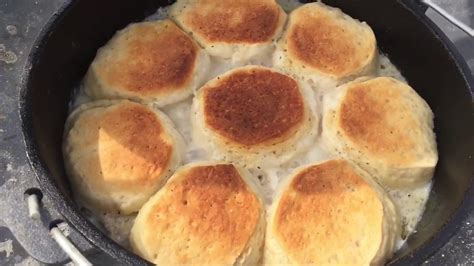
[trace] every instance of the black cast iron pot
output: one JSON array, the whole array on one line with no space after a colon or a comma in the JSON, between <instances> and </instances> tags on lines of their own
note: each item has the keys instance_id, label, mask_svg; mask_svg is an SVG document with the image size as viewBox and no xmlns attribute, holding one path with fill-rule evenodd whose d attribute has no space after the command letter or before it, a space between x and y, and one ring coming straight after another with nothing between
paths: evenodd
<instances>
[{"instance_id":1,"label":"black cast iron pot","mask_svg":"<svg viewBox=\"0 0 474 266\"><path fill-rule=\"evenodd\" d=\"M390 261L394 264L417 264L442 246L456 230L468 205L473 204L474 136L473 102L471 92L474 86L471 75L465 63L448 39L424 14L425 8L413 0L326 0L327 4L339 7L351 16L367 22L375 32L380 49L388 55L409 82L428 103L435 114L435 128L439 152L439 162L436 169L434 185L426 210L415 234L411 236L406 244ZM71 190L64 170L61 147L64 126L73 87L80 81L94 57L97 49L106 43L116 31L130 23L140 21L157 10L158 6L169 5L168 1L148 0L136 1L124 0L78 1L67 1L42 31L33 47L26 65L24 80L19 100L24 137L31 166L35 172L43 193L53 201L57 209L71 225L93 244L122 263L138 265L146 262L118 245L99 231L96 227L86 220L71 197Z\"/></svg>"}]
</instances>

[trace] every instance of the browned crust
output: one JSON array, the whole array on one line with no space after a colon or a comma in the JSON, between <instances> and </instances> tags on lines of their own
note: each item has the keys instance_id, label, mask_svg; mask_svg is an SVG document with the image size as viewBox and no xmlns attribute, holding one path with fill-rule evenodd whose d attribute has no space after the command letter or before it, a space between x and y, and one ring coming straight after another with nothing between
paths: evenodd
<instances>
[{"instance_id":1,"label":"browned crust","mask_svg":"<svg viewBox=\"0 0 474 266\"><path fill-rule=\"evenodd\" d=\"M222 165L196 166L180 173L179 177L172 179L170 184L166 188L166 194L153 206L153 210L149 215L149 224L150 231L145 235L147 244L161 246L170 250L170 255L176 263L191 263L217 262L231 265L245 247L257 226L261 210L261 205L258 199L246 186L239 173L233 165L223 164ZM187 241L188 249L182 247Z\"/></svg>"},{"instance_id":2,"label":"browned crust","mask_svg":"<svg viewBox=\"0 0 474 266\"><path fill-rule=\"evenodd\" d=\"M297 10L298 17L292 18L297 15L293 13L289 27L287 37L288 52L294 57L307 66L315 68L324 73L338 75L345 75L363 66L368 57L372 56L373 49L368 48L375 45L367 47L366 40L356 42L361 39L356 35L361 33L349 29L344 25L333 17L325 14L321 7L310 7Z\"/></svg>"},{"instance_id":3,"label":"browned crust","mask_svg":"<svg viewBox=\"0 0 474 266\"><path fill-rule=\"evenodd\" d=\"M199 48L194 41L183 32L172 22L166 21L164 26L159 26L148 23L135 26L127 36L120 36L115 44L115 49L120 49L120 53L108 61L106 66L102 66L98 71L108 86L119 88L123 90L143 95L153 95L178 90L183 90L186 84L191 81Z\"/></svg>"},{"instance_id":4,"label":"browned crust","mask_svg":"<svg viewBox=\"0 0 474 266\"><path fill-rule=\"evenodd\" d=\"M337 264L368 265L377 252L381 242L382 232L383 206L377 194L366 181L357 174L347 162L340 160L335 160L309 167L297 174L281 197L276 211L274 228L277 237L288 253L290 258L301 264L309 264L322 265L330 263Z\"/></svg>"},{"instance_id":5,"label":"browned crust","mask_svg":"<svg viewBox=\"0 0 474 266\"><path fill-rule=\"evenodd\" d=\"M84 149L84 156L90 157L81 165L77 166L79 172L86 171L91 175L87 178L95 177L96 181L108 183L112 186L128 190L138 189L149 186L155 186L161 179L170 162L173 148L169 138L165 132L161 123L153 111L137 103L125 102L97 112L95 108L80 115L72 130L76 136L81 138L78 149Z\"/></svg>"},{"instance_id":6,"label":"browned crust","mask_svg":"<svg viewBox=\"0 0 474 266\"><path fill-rule=\"evenodd\" d=\"M272 1L265 1L259 0L255 1L243 0L222 1L206 0L200 0L193 4L185 10L186 15L184 19L186 26L190 28L194 33L211 42L244 43L256 43L265 42L271 40L275 34L278 27L281 13L282 12L278 5Z\"/></svg>"},{"instance_id":7,"label":"browned crust","mask_svg":"<svg viewBox=\"0 0 474 266\"><path fill-rule=\"evenodd\" d=\"M249 146L264 143L268 141L285 139L289 135L301 124L304 118L304 103L297 82L288 76L269 70L253 69L237 71L228 76L223 78L215 85L205 88L204 95L204 112L206 124L219 134L237 143Z\"/></svg>"},{"instance_id":8,"label":"browned crust","mask_svg":"<svg viewBox=\"0 0 474 266\"><path fill-rule=\"evenodd\" d=\"M387 78L380 78L364 82L360 82L349 85L347 92L340 107L340 127L344 134L353 142L362 148L375 155L395 163L402 163L412 161L415 156L413 150L415 146L410 129L415 128L415 123L410 113L410 109L403 101L402 90L397 87L400 83Z\"/></svg>"}]
</instances>

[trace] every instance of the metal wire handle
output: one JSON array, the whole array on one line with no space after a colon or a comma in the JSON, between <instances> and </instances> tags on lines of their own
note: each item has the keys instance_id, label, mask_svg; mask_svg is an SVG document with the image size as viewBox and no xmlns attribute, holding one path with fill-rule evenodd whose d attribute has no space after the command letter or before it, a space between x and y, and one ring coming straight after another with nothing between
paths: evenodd
<instances>
[{"instance_id":1,"label":"metal wire handle","mask_svg":"<svg viewBox=\"0 0 474 266\"><path fill-rule=\"evenodd\" d=\"M450 14L444 9L442 7L435 3L431 0L420 0L420 2L428 6L438 13L442 16L460 29L467 33L469 36L474 37L474 30L470 26L459 20Z\"/></svg>"},{"instance_id":2,"label":"metal wire handle","mask_svg":"<svg viewBox=\"0 0 474 266\"><path fill-rule=\"evenodd\" d=\"M81 266L91 266L93 265L75 246L63 233L57 226L53 226L50 230L51 237L56 241L59 246L70 258L76 265ZM28 195L27 200L29 215L30 218L37 220L41 219L41 213L39 207L39 199L36 194L32 193L32 194Z\"/></svg>"}]
</instances>

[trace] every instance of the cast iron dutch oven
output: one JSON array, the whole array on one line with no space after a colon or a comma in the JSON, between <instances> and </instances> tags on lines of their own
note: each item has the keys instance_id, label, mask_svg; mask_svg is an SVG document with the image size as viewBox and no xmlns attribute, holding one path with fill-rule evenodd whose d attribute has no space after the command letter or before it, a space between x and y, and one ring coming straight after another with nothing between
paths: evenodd
<instances>
[{"instance_id":1,"label":"cast iron dutch oven","mask_svg":"<svg viewBox=\"0 0 474 266\"><path fill-rule=\"evenodd\" d=\"M344 12L369 24L375 32L379 46L391 59L410 83L431 107L435 115L435 128L439 152L439 160L434 179L434 186L425 212L415 234L410 237L407 244L388 262L394 264L417 264L441 247L455 231L461 222L467 206L473 204L474 138L474 128L472 91L474 84L467 65L447 38L424 14L426 7L413 0L325 0L327 4L341 8ZM35 172L43 193L53 201L57 209L69 223L94 245L124 264L147 264L142 259L118 245L102 233L83 216L71 197L71 190L64 170L61 147L64 126L73 87L80 81L94 57L97 49L106 43L116 31L130 23L140 21L157 10L159 6L169 5L171 1L145 0L137 1L123 0L77 0L66 2L44 28L32 49L27 63L19 101L24 137L31 166Z\"/></svg>"}]
</instances>

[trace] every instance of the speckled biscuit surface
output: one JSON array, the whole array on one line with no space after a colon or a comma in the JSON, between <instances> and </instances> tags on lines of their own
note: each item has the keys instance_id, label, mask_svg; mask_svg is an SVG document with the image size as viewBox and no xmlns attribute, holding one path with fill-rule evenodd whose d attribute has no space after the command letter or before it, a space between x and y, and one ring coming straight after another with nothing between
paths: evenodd
<instances>
[{"instance_id":1,"label":"speckled biscuit surface","mask_svg":"<svg viewBox=\"0 0 474 266\"><path fill-rule=\"evenodd\" d=\"M222 1L208 0L179 0L171 8L171 17L186 31L192 34L195 39L212 55L222 58L231 58L235 61L244 61L252 58L271 49L273 40L278 37L286 20L286 14L274 0L226 0Z\"/></svg>"},{"instance_id":2,"label":"speckled biscuit surface","mask_svg":"<svg viewBox=\"0 0 474 266\"><path fill-rule=\"evenodd\" d=\"M289 180L273 203L268 225L266 237L264 265L371 265L383 263L394 251L395 239L399 232L400 227L396 209L389 198L378 185L357 171L347 162L343 160L331 160L303 168L293 173Z\"/></svg>"},{"instance_id":3,"label":"speckled biscuit surface","mask_svg":"<svg viewBox=\"0 0 474 266\"><path fill-rule=\"evenodd\" d=\"M133 226L130 240L135 251L147 260L159 265L255 265L260 261L265 227L265 212L263 204L258 196L256 188L245 171L237 168L230 164L201 164L186 165L176 172L163 189L153 196L141 210Z\"/></svg>"},{"instance_id":4,"label":"speckled biscuit surface","mask_svg":"<svg viewBox=\"0 0 474 266\"><path fill-rule=\"evenodd\" d=\"M336 152L354 161L378 178L382 184L392 187L410 187L423 184L432 177L438 157L435 136L433 132L433 115L429 107L423 99L407 84L391 78L380 77L373 79L360 79L338 88L325 98L325 111L323 136L326 144Z\"/></svg>"},{"instance_id":5,"label":"speckled biscuit surface","mask_svg":"<svg viewBox=\"0 0 474 266\"><path fill-rule=\"evenodd\" d=\"M193 104L194 139L206 146L218 157L241 164L248 165L273 163L277 164L288 159L297 152L301 152L307 147L303 144L314 139L317 117L309 107L307 103L312 103L313 96L311 91L292 78L273 69L257 66L247 66L230 71L206 83L198 92Z\"/></svg>"},{"instance_id":6,"label":"speckled biscuit surface","mask_svg":"<svg viewBox=\"0 0 474 266\"><path fill-rule=\"evenodd\" d=\"M161 106L183 100L192 94L192 90L197 88L201 83L209 63L207 55L194 40L181 30L170 20L146 22L132 24L118 32L114 36L104 47L100 48L86 75L85 82L86 93L93 99L118 99L123 98L145 102L152 102Z\"/></svg>"},{"instance_id":7,"label":"speckled biscuit surface","mask_svg":"<svg viewBox=\"0 0 474 266\"><path fill-rule=\"evenodd\" d=\"M67 123L63 151L66 168L73 184L73 189L78 196L96 210L115 212L119 211L125 214L136 212L158 189L166 180L180 163L183 142L178 132L174 129L173 125L163 113L140 104L127 101L98 101L81 107L70 115Z\"/></svg>"},{"instance_id":8,"label":"speckled biscuit surface","mask_svg":"<svg viewBox=\"0 0 474 266\"><path fill-rule=\"evenodd\" d=\"M274 55L274 66L302 79L311 80L323 88L334 86L357 76L374 73L378 55L375 36L369 26L354 19L345 14L340 10L318 2L303 5L292 12L282 38L278 42L277 49Z\"/></svg>"}]
</instances>

